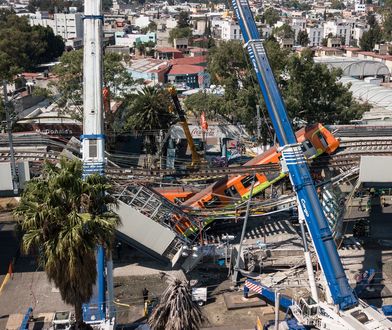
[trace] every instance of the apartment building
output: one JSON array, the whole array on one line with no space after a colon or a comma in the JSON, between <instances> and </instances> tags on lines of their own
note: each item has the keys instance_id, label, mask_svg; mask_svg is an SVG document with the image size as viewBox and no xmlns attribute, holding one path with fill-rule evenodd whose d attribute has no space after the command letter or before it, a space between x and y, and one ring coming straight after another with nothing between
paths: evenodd
<instances>
[{"instance_id":1,"label":"apartment building","mask_svg":"<svg viewBox=\"0 0 392 330\"><path fill-rule=\"evenodd\" d=\"M55 34L61 36L64 40L75 39L83 39L83 13L67 13L69 14L61 13L57 13L53 15L53 19L50 19L40 13L35 14L37 15L32 15L29 20L30 25L41 25L47 27L51 27L54 33Z\"/></svg>"},{"instance_id":2,"label":"apartment building","mask_svg":"<svg viewBox=\"0 0 392 330\"><path fill-rule=\"evenodd\" d=\"M308 35L309 41L309 46L313 47L315 46L319 46L322 44L322 40L324 37L324 28L321 26L318 26L314 27L307 27L306 30Z\"/></svg>"},{"instance_id":3,"label":"apartment building","mask_svg":"<svg viewBox=\"0 0 392 330\"><path fill-rule=\"evenodd\" d=\"M226 20L219 19L215 19L213 20L212 21L212 30L214 37L215 37L222 40L241 40L242 38L242 34L240 28L240 27L237 22L228 19Z\"/></svg>"},{"instance_id":4,"label":"apartment building","mask_svg":"<svg viewBox=\"0 0 392 330\"><path fill-rule=\"evenodd\" d=\"M342 38L342 42L346 45L350 45L351 33L351 24L347 22L339 21L328 21L324 23L324 33L323 37L328 37L329 33L333 36L339 37Z\"/></svg>"}]
</instances>

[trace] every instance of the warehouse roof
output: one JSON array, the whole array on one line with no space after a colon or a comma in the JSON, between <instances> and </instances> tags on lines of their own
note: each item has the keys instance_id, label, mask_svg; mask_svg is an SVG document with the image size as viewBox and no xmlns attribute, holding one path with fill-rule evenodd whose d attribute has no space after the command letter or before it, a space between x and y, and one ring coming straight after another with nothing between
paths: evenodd
<instances>
[{"instance_id":1,"label":"warehouse roof","mask_svg":"<svg viewBox=\"0 0 392 330\"><path fill-rule=\"evenodd\" d=\"M355 98L363 102L367 102L376 107L381 108L392 111L392 89L386 87L380 86L350 77L343 77L339 80L345 85L350 84L350 90Z\"/></svg>"},{"instance_id":2,"label":"warehouse roof","mask_svg":"<svg viewBox=\"0 0 392 330\"><path fill-rule=\"evenodd\" d=\"M314 61L317 63L324 64L331 68L340 68L343 72L343 76L359 77L370 76L382 75L389 76L390 72L387 66L383 63L378 61L370 60L366 60L357 58L337 56L329 56L327 57L314 57Z\"/></svg>"}]
</instances>

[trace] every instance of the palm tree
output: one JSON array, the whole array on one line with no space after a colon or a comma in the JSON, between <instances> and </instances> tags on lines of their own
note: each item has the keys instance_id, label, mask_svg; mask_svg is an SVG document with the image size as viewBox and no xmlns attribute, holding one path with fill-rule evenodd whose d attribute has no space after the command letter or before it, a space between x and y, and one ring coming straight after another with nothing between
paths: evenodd
<instances>
[{"instance_id":1,"label":"palm tree","mask_svg":"<svg viewBox=\"0 0 392 330\"><path fill-rule=\"evenodd\" d=\"M192 292L189 283L174 277L169 277L167 287L162 295L158 304L153 311L148 322L152 330L181 330L185 329L190 330L195 330L199 329L204 319L201 311L198 305L192 299Z\"/></svg>"},{"instance_id":2,"label":"palm tree","mask_svg":"<svg viewBox=\"0 0 392 330\"><path fill-rule=\"evenodd\" d=\"M145 139L144 143L148 154L153 154L157 151L155 135L153 131L169 128L173 121L174 117L170 112L170 97L166 90L160 88L147 86L140 90L128 108L129 117L125 126L128 129L132 129L146 131Z\"/></svg>"},{"instance_id":3,"label":"palm tree","mask_svg":"<svg viewBox=\"0 0 392 330\"><path fill-rule=\"evenodd\" d=\"M29 182L22 196L20 203L15 212L21 218L20 223L21 228L24 233L22 240L22 250L26 253L38 250L38 258L50 281L54 283L59 290L62 298L65 302L75 307L76 328L83 324L82 313L82 304L88 302L92 296L97 277L95 251L99 244L111 250L115 229L119 223L119 219L114 213L107 211L106 207L114 202L113 198L104 192L110 189L105 177L97 175L92 175L82 180L82 163L78 160L69 161L62 158L58 166L47 162L44 166L42 176Z\"/></svg>"}]
</instances>

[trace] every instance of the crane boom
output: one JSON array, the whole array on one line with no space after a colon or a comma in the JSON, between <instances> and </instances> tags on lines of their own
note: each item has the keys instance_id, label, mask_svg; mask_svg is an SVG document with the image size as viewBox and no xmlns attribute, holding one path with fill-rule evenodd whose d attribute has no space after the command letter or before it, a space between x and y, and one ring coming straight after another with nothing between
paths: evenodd
<instances>
[{"instance_id":1,"label":"crane boom","mask_svg":"<svg viewBox=\"0 0 392 330\"><path fill-rule=\"evenodd\" d=\"M184 110L183 110L179 100L178 97L176 89L174 87L170 87L169 86L168 91L171 96L174 106L179 118L190 149L191 150L192 160L192 166L195 166L200 164L200 156L197 152L188 124L186 119Z\"/></svg>"},{"instance_id":2,"label":"crane boom","mask_svg":"<svg viewBox=\"0 0 392 330\"><path fill-rule=\"evenodd\" d=\"M272 122L282 151L282 157L289 173L290 179L298 199L298 207L302 208L306 223L320 264L325 277L329 292L334 304L338 305L340 310L345 310L358 305L358 300L349 284L346 276L333 239L332 234L318 198L311 175L302 151L296 140L283 100L274 77L262 42L247 0L231 0L245 41L245 46L248 52Z\"/></svg>"}]
</instances>

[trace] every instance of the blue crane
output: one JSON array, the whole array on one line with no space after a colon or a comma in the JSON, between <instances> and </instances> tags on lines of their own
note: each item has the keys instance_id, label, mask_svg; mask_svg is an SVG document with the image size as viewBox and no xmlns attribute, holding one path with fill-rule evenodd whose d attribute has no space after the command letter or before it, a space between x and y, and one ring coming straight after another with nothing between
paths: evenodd
<instances>
[{"instance_id":1,"label":"blue crane","mask_svg":"<svg viewBox=\"0 0 392 330\"><path fill-rule=\"evenodd\" d=\"M365 303L358 299L350 285L346 276L326 218L324 214L308 167L301 148L297 141L288 116L285 105L272 72L264 46L262 42L247 0L231 0L240 26L248 53L257 77L258 83L263 95L267 109L273 125L281 148L284 170L288 171L291 182L297 196L299 213L303 216L312 240L327 286L327 293L332 301L328 303L321 303L316 307L318 320L315 324L331 329L369 329L391 329L392 323ZM300 304L293 312L303 309Z\"/></svg>"},{"instance_id":2,"label":"blue crane","mask_svg":"<svg viewBox=\"0 0 392 330\"><path fill-rule=\"evenodd\" d=\"M282 156L287 167L292 184L302 208L306 223L310 234L329 288L331 296L335 304L339 305L340 309L346 309L356 305L358 301L349 284L341 262L326 218L322 210L303 152L298 144L287 113L284 102L280 93L272 71L249 5L246 0L233 0L233 4L246 45L253 66L272 122L280 145L282 149Z\"/></svg>"}]
</instances>

